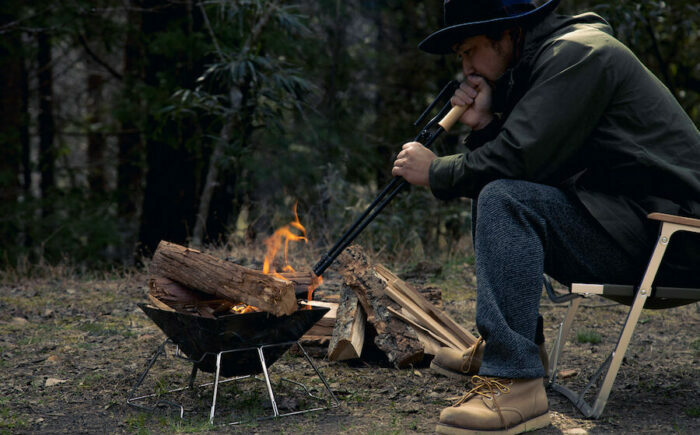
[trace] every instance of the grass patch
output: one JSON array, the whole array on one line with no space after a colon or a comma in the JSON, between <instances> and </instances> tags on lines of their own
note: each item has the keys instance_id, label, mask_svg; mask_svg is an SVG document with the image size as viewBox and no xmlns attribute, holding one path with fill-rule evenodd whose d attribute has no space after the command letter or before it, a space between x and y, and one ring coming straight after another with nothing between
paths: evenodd
<instances>
[{"instance_id":1,"label":"grass patch","mask_svg":"<svg viewBox=\"0 0 700 435\"><path fill-rule=\"evenodd\" d=\"M120 325L102 323L100 322L90 322L81 324L78 327L79 330L86 332L90 335L95 336L109 336L120 335L126 338L133 337L135 334L131 331Z\"/></svg>"},{"instance_id":2,"label":"grass patch","mask_svg":"<svg viewBox=\"0 0 700 435\"><path fill-rule=\"evenodd\" d=\"M0 434L10 434L15 432L16 430L25 428L28 426L28 422L25 417L12 412L8 407L9 399L5 398L0 398Z\"/></svg>"},{"instance_id":3,"label":"grass patch","mask_svg":"<svg viewBox=\"0 0 700 435\"><path fill-rule=\"evenodd\" d=\"M695 356L696 356L700 355L700 339L695 339L695 340L691 342L690 347L694 352Z\"/></svg>"},{"instance_id":4,"label":"grass patch","mask_svg":"<svg viewBox=\"0 0 700 435\"><path fill-rule=\"evenodd\" d=\"M173 417L166 421L167 424L164 432L171 433L190 433L205 432L211 430L214 426L209 423L208 418L181 419L178 417Z\"/></svg>"},{"instance_id":5,"label":"grass patch","mask_svg":"<svg viewBox=\"0 0 700 435\"><path fill-rule=\"evenodd\" d=\"M591 330L581 330L577 332L577 342L582 343L599 344L602 339L601 335L595 331Z\"/></svg>"},{"instance_id":6,"label":"grass patch","mask_svg":"<svg viewBox=\"0 0 700 435\"><path fill-rule=\"evenodd\" d=\"M134 416L126 419L127 429L130 433L135 433L141 435L145 435L150 433L146 426L148 420L150 416L149 414L142 412Z\"/></svg>"},{"instance_id":7,"label":"grass patch","mask_svg":"<svg viewBox=\"0 0 700 435\"><path fill-rule=\"evenodd\" d=\"M91 389L95 387L101 383L106 379L106 375L102 373L91 373L84 376L80 381L78 385L80 389Z\"/></svg>"},{"instance_id":8,"label":"grass patch","mask_svg":"<svg viewBox=\"0 0 700 435\"><path fill-rule=\"evenodd\" d=\"M683 412L688 416L693 418L697 418L700 417L700 406L693 406L695 407L691 407L683 409Z\"/></svg>"}]
</instances>

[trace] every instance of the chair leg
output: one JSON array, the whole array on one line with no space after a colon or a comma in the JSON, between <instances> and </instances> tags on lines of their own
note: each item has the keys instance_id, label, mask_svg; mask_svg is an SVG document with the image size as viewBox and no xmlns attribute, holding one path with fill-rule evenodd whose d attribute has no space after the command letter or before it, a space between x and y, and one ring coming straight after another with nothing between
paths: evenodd
<instances>
[{"instance_id":1,"label":"chair leg","mask_svg":"<svg viewBox=\"0 0 700 435\"><path fill-rule=\"evenodd\" d=\"M549 386L568 397L574 404L586 417L599 418L605 407L618 372L628 347L634 330L646 301L651 293L652 286L671 236L674 232L683 228L675 224L663 222L657 243L631 307L617 343L613 351L596 373L584 391L578 394L566 388L555 383L556 369L553 370ZM584 396L586 392L598 378L609 363L604 379L592 407L585 402ZM562 344L558 343L564 339L561 332L553 349L555 360L555 369Z\"/></svg>"},{"instance_id":2,"label":"chair leg","mask_svg":"<svg viewBox=\"0 0 700 435\"><path fill-rule=\"evenodd\" d=\"M663 223L658 240L628 315L613 353L611 362L593 406L592 417L599 418L605 407L618 372L630 342L632 335L647 299L651 294L652 286L672 234L684 228L674 224Z\"/></svg>"},{"instance_id":3,"label":"chair leg","mask_svg":"<svg viewBox=\"0 0 700 435\"><path fill-rule=\"evenodd\" d=\"M564 346L575 315L581 302L582 298L580 297L571 300L564 319L560 325L558 334L554 342L549 356L550 366L550 377L548 381L548 386L555 384L558 368L558 361Z\"/></svg>"}]
</instances>

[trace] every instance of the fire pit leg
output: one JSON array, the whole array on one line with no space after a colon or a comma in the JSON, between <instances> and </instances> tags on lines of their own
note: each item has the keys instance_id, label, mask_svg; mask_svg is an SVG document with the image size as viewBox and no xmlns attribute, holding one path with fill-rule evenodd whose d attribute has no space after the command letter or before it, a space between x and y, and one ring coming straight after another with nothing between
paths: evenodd
<instances>
[{"instance_id":1,"label":"fire pit leg","mask_svg":"<svg viewBox=\"0 0 700 435\"><path fill-rule=\"evenodd\" d=\"M166 355L165 347L168 344L173 342L168 338L160 345L147 364L145 371L141 374L136 383L130 392L126 401L128 405L149 411L153 411L158 406L163 404L165 405L174 407L179 409L180 418L184 418L184 407L177 403L167 400L158 400L153 408L136 403L138 401L145 398L156 396L156 394L144 395L135 398L135 393L144 381L147 375L160 355Z\"/></svg>"},{"instance_id":2,"label":"fire pit leg","mask_svg":"<svg viewBox=\"0 0 700 435\"><path fill-rule=\"evenodd\" d=\"M221 358L222 352L217 353L216 366L216 372L215 376L213 396L211 409L210 414L209 423L213 425L213 421L215 412L216 403L218 388L220 374L221 362Z\"/></svg>"},{"instance_id":3,"label":"fire pit leg","mask_svg":"<svg viewBox=\"0 0 700 435\"><path fill-rule=\"evenodd\" d=\"M192 370L191 373L188 384L189 388L190 389L194 389L194 383L197 373L198 369L196 364L193 364Z\"/></svg>"},{"instance_id":4,"label":"fire pit leg","mask_svg":"<svg viewBox=\"0 0 700 435\"><path fill-rule=\"evenodd\" d=\"M300 341L297 341L297 346L302 352L307 361L311 366L314 370L317 376L323 383L331 399L332 407L337 407L341 404L333 392L327 381L323 376L315 365L306 351L302 346Z\"/></svg>"},{"instance_id":5,"label":"fire pit leg","mask_svg":"<svg viewBox=\"0 0 700 435\"><path fill-rule=\"evenodd\" d=\"M172 341L170 339L166 339L157 349L147 364L145 371L141 374L136 383L129 394L129 398L127 400L127 404L131 404L131 401L134 400L134 395L136 391L140 386L143 382L150 370L153 366L158 358L161 354L165 354L165 346Z\"/></svg>"},{"instance_id":6,"label":"fire pit leg","mask_svg":"<svg viewBox=\"0 0 700 435\"><path fill-rule=\"evenodd\" d=\"M262 368L265 379L268 392L271 402L274 414L274 417L278 417L280 415L278 409L273 392L270 381L268 371L265 360L263 352L263 347L259 347L257 348Z\"/></svg>"}]
</instances>

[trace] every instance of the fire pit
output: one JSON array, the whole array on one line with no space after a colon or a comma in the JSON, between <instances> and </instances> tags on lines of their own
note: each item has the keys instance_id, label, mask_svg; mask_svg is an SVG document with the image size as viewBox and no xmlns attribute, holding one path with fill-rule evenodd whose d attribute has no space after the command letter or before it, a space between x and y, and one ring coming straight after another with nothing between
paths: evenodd
<instances>
[{"instance_id":1,"label":"fire pit","mask_svg":"<svg viewBox=\"0 0 700 435\"><path fill-rule=\"evenodd\" d=\"M285 346L274 346L265 355L266 364L270 366L329 310L324 307L302 307L290 315L277 317L264 312L257 312L227 315L212 319L199 316L157 309L146 304L138 305L190 360L199 361L194 364L197 369L211 374L216 371L216 355L221 352L284 343L290 343ZM220 375L228 377L263 373L258 356L248 352L223 354L220 366Z\"/></svg>"},{"instance_id":2,"label":"fire pit","mask_svg":"<svg viewBox=\"0 0 700 435\"><path fill-rule=\"evenodd\" d=\"M138 304L144 313L155 322L168 338L157 350L130 393L127 404L151 410L155 407L147 407L136 403L142 400L173 392L195 388L194 380L198 370L215 374L214 382L200 385L214 387L209 423L213 422L219 383L251 377L263 373L274 414L266 418L271 418L325 409L329 406L318 407L282 414L278 411L267 368L296 343L329 394L333 408L339 404L325 380L297 340L328 312L328 308L299 305L299 309L291 314L278 317L264 312L225 315L217 318L207 318L190 314L164 310L144 304ZM174 389L160 394L149 394L136 397L136 392L159 357L165 353L165 347L169 342L177 346L176 357L181 351L185 356L179 357L193 364L188 387ZM157 405L164 404L178 406L183 417L184 407L169 401L159 399ZM299 386L310 396L316 399L321 399L312 395L306 387L293 381L288 381ZM232 379L220 380L220 377L236 377Z\"/></svg>"}]
</instances>

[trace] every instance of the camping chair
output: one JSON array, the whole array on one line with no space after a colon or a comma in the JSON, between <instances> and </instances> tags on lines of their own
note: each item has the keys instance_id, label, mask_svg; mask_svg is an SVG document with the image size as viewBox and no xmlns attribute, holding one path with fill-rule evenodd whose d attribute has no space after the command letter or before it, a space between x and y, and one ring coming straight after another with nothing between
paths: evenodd
<instances>
[{"instance_id":1,"label":"camping chair","mask_svg":"<svg viewBox=\"0 0 700 435\"><path fill-rule=\"evenodd\" d=\"M700 300L700 288L686 288L656 287L652 286L672 235L678 231L700 233L700 219L689 218L659 213L651 213L647 217L661 222L659 237L637 291L634 286L603 284L583 284L575 283L571 285L571 292L563 295L555 294L546 278L544 284L551 299L557 303L568 302L569 306L550 353L550 371L548 387L568 398L587 418L599 418L604 409L616 377L628 347L633 332L643 308L668 308L692 303ZM575 314L582 300L589 295L599 295L631 306L617 342L613 351L593 375L580 394L556 383L557 365ZM604 379L591 407L585 400L585 395L605 371Z\"/></svg>"}]
</instances>

